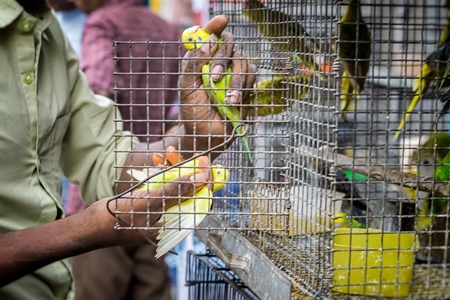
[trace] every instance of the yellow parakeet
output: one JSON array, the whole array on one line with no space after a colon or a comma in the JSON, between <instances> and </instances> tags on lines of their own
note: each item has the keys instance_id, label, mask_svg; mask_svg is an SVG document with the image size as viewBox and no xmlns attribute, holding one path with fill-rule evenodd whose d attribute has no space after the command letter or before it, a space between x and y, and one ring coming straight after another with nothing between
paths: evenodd
<instances>
[{"instance_id":1,"label":"yellow parakeet","mask_svg":"<svg viewBox=\"0 0 450 300\"><path fill-rule=\"evenodd\" d=\"M244 127L239 125L242 125L242 119L240 111L238 107L234 105L228 105L225 103L226 93L230 83L231 75L231 68L229 67L225 76L224 75L220 81L214 81L211 75L210 62L202 67L202 79L205 90L209 96L211 102L219 112L223 119L227 119L231 121L231 125L234 127L240 126L235 130L237 134L241 135L245 133ZM185 30L182 35L182 42L187 50L192 50L202 46L204 42L210 35L205 29L198 26L193 26ZM243 149L247 154L250 165L253 165L253 159L250 150L248 140L244 135L241 139Z\"/></svg>"},{"instance_id":2,"label":"yellow parakeet","mask_svg":"<svg viewBox=\"0 0 450 300\"><path fill-rule=\"evenodd\" d=\"M157 258L161 257L177 245L193 231L199 225L211 208L212 204L213 192L217 191L223 188L226 183L229 179L229 171L220 165L215 165L211 167L213 186L213 191L206 186L197 191L193 197L183 201L179 205L175 205L167 209L159 221L163 226L159 231L157 238L159 240L156 255ZM138 191L148 191L162 187L164 184L182 176L200 172L200 168L196 168L199 159L195 159L184 164L179 167L169 170L152 178L135 190ZM148 172L133 169L127 171L131 176L140 181L148 177Z\"/></svg>"},{"instance_id":3,"label":"yellow parakeet","mask_svg":"<svg viewBox=\"0 0 450 300\"><path fill-rule=\"evenodd\" d=\"M197 25L195 25L184 30L182 34L181 41L182 41L185 48L189 51L196 49L202 46L207 38L211 35L211 34L205 31L204 29Z\"/></svg>"}]
</instances>

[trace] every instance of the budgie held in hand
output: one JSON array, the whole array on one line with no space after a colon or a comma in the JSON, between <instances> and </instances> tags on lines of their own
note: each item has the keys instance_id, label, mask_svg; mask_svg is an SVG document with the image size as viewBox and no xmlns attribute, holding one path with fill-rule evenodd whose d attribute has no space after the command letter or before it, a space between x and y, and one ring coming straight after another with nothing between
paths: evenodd
<instances>
[{"instance_id":1,"label":"budgie held in hand","mask_svg":"<svg viewBox=\"0 0 450 300\"><path fill-rule=\"evenodd\" d=\"M202 79L205 90L209 97L211 102L219 112L223 119L228 119L233 127L239 126L236 130L237 134L241 135L245 134L246 128L245 126L241 126L243 124L240 109L235 105L230 105L226 103L226 94L230 84L231 76L231 67L228 67L226 74L219 81L215 81L212 77L210 63L206 63L202 68ZM201 47L210 35L205 29L198 26L194 26L185 30L182 35L182 41L187 50L192 50ZM250 165L253 165L253 161L247 137L242 135L241 140L243 150L246 154ZM220 37L218 42L221 42Z\"/></svg>"},{"instance_id":2,"label":"budgie held in hand","mask_svg":"<svg viewBox=\"0 0 450 300\"><path fill-rule=\"evenodd\" d=\"M168 208L159 221L163 226L159 231L157 238L159 240L156 252L156 257L159 258L168 252L177 245L185 238L196 228L197 228L206 215L210 210L212 205L213 193L223 188L229 179L229 171L220 165L215 165L211 167L213 187L211 191L208 186L204 186L190 198L183 201L179 204ZM149 181L141 185L136 191L146 191L162 187L164 184L182 176L200 172L199 163L200 158L187 162L179 167L167 171L150 179ZM126 171L136 179L140 181L148 177L149 173L133 169Z\"/></svg>"}]
</instances>

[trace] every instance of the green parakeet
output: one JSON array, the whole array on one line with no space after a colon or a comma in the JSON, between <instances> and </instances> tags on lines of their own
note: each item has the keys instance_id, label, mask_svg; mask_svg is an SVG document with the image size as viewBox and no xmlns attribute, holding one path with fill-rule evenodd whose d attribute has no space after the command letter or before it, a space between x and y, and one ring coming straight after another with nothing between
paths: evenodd
<instances>
[{"instance_id":1,"label":"green parakeet","mask_svg":"<svg viewBox=\"0 0 450 300\"><path fill-rule=\"evenodd\" d=\"M438 63L438 61L447 61L450 54L450 43L446 43L435 51L429 55L423 64L421 70L419 74L414 81L412 91L415 93L409 106L406 111L406 112L398 126L397 131L394 137L394 140L397 140L400 134L402 129L409 117L412 112L424 93L428 90L432 83L437 78L442 77L444 73L446 65L443 63Z\"/></svg>"},{"instance_id":2,"label":"green parakeet","mask_svg":"<svg viewBox=\"0 0 450 300\"><path fill-rule=\"evenodd\" d=\"M403 118L399 124L394 139L397 140L403 128L411 113L421 98L421 95L425 93L431 85L433 81L439 78L443 78L439 87L442 87L450 71L450 0L446 0L444 7L447 11L447 22L443 32L442 33L438 45L438 49L433 52L428 56L423 64L420 72L414 81L412 90L415 94ZM445 103L443 111L447 112L450 107L450 102L446 102L445 96L440 100ZM447 61L447 64L442 62Z\"/></svg>"},{"instance_id":3,"label":"green parakeet","mask_svg":"<svg viewBox=\"0 0 450 300\"><path fill-rule=\"evenodd\" d=\"M254 87L254 90L251 96L251 103L253 108L256 109L256 116L262 116L275 115L280 113L292 104L292 101L286 101L287 98L299 100L303 98L308 91L308 77L300 75L288 76L279 76L277 75L272 78L257 82Z\"/></svg>"},{"instance_id":4,"label":"green parakeet","mask_svg":"<svg viewBox=\"0 0 450 300\"><path fill-rule=\"evenodd\" d=\"M220 165L214 165L211 170L212 174L213 188L212 192L206 185L193 195L193 197L183 201L179 205L175 205L167 209L159 221L163 226L159 231L157 238L159 240L156 252L156 258L161 257L177 245L192 232L194 228L198 227L201 222L210 210L212 205L213 192L221 190L229 179L229 171ZM161 187L166 183L182 176L201 171L196 167L198 159L188 162L177 168L169 170L159 175L152 178L135 191L147 191ZM148 173L134 169L126 171L136 179L140 181L148 177Z\"/></svg>"},{"instance_id":5,"label":"green parakeet","mask_svg":"<svg viewBox=\"0 0 450 300\"><path fill-rule=\"evenodd\" d=\"M447 15L446 25L441 35L440 40L438 46L442 46L446 43L450 42L450 0L446 0L444 7L446 9ZM443 86L450 72L450 57L448 57L446 66L443 77L441 82L440 89Z\"/></svg>"},{"instance_id":6,"label":"green parakeet","mask_svg":"<svg viewBox=\"0 0 450 300\"><path fill-rule=\"evenodd\" d=\"M234 127L238 126L242 124L242 119L240 111L238 107L234 105L226 105L225 101L226 97L226 93L230 83L231 77L231 68L229 67L225 76L224 75L220 81L214 81L211 75L210 62L202 67L202 79L205 90L209 97L211 102L219 112L223 119L227 119L231 121L231 125ZM182 35L182 41L188 51L202 46L204 41L211 35L202 28L198 26L193 26L185 30ZM243 150L247 153L247 157L250 165L253 165L253 158L251 154L248 140L244 135L241 139ZM236 129L236 133L241 135L245 133L245 126L241 126Z\"/></svg>"},{"instance_id":7,"label":"green parakeet","mask_svg":"<svg viewBox=\"0 0 450 300\"><path fill-rule=\"evenodd\" d=\"M371 34L369 29L363 19L359 0L351 0L343 16L339 25L338 48L338 53L343 70L342 84L341 110L346 111L352 110L353 95L361 93L364 89L367 74L370 66L371 48ZM344 112L343 118L345 121L346 117Z\"/></svg>"},{"instance_id":8,"label":"green parakeet","mask_svg":"<svg viewBox=\"0 0 450 300\"><path fill-rule=\"evenodd\" d=\"M449 42L450 42L450 0L446 0L446 1L443 7L444 7L447 13L447 16L446 25L440 37L439 44L437 45L441 46L446 43Z\"/></svg>"},{"instance_id":9,"label":"green parakeet","mask_svg":"<svg viewBox=\"0 0 450 300\"><path fill-rule=\"evenodd\" d=\"M262 36L270 42L273 42L273 45L277 51L291 53L295 55L295 60L301 61L306 67L312 71L321 71L320 67L315 61L314 54L318 54L319 45L313 42L309 35L301 24L285 13L265 7L264 4L257 0L249 0L244 3L243 13L246 17L255 23Z\"/></svg>"},{"instance_id":10,"label":"green parakeet","mask_svg":"<svg viewBox=\"0 0 450 300\"><path fill-rule=\"evenodd\" d=\"M334 214L334 217L332 222L334 227L335 228L366 228L366 227L355 219L348 216L346 213L342 212L338 212Z\"/></svg>"},{"instance_id":11,"label":"green parakeet","mask_svg":"<svg viewBox=\"0 0 450 300\"><path fill-rule=\"evenodd\" d=\"M426 142L422 145L422 149L414 151L412 155L412 164L417 165L418 173L421 177L433 179L437 182L442 181L448 182L450 179L450 134L446 132L439 132L435 133L432 133ZM447 199L435 199L427 198L419 210L419 216L416 229L420 231L431 225L433 214L443 213L447 205Z\"/></svg>"}]
</instances>

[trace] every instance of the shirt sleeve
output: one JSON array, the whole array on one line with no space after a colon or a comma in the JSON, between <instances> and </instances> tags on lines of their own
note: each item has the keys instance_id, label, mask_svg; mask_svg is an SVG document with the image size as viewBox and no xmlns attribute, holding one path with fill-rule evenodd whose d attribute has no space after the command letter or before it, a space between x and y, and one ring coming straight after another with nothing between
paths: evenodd
<instances>
[{"instance_id":1,"label":"shirt sleeve","mask_svg":"<svg viewBox=\"0 0 450 300\"><path fill-rule=\"evenodd\" d=\"M90 88L95 92L102 91L106 91L109 95L113 95L113 91L114 53L114 49L113 45L114 35L113 25L103 19L94 17L88 19L85 25L82 41L82 52L80 60L80 69L85 73L89 83Z\"/></svg>"},{"instance_id":2,"label":"shirt sleeve","mask_svg":"<svg viewBox=\"0 0 450 300\"><path fill-rule=\"evenodd\" d=\"M68 76L71 88L70 99L70 121L62 144L61 167L66 177L72 182L80 184L82 197L86 203L91 204L97 200L113 195L114 182L118 175L115 166L122 166L130 150L138 143L138 139L129 132L123 131L120 115L112 100L102 96L96 95L91 91L85 75L79 70L76 55L67 43L68 59Z\"/></svg>"}]
</instances>

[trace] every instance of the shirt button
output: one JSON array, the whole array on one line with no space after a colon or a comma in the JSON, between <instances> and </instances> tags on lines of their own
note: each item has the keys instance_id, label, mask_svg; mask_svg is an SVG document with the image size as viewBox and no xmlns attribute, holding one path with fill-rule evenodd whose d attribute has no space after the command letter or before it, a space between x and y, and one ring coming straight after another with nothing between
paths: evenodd
<instances>
[{"instance_id":1,"label":"shirt button","mask_svg":"<svg viewBox=\"0 0 450 300\"><path fill-rule=\"evenodd\" d=\"M33 79L33 77L31 73L25 73L23 77L23 81L27 84L28 84L28 85L32 83Z\"/></svg>"},{"instance_id":2,"label":"shirt button","mask_svg":"<svg viewBox=\"0 0 450 300\"><path fill-rule=\"evenodd\" d=\"M34 26L33 22L29 20L26 20L21 23L20 27L23 32L29 32Z\"/></svg>"}]
</instances>

